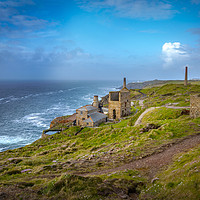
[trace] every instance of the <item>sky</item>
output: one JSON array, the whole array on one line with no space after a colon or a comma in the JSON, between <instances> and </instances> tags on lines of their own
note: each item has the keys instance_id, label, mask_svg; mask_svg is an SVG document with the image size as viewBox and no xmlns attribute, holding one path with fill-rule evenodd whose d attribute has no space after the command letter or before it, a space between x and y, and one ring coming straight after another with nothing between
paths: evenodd
<instances>
[{"instance_id":1,"label":"sky","mask_svg":"<svg viewBox=\"0 0 200 200\"><path fill-rule=\"evenodd\" d=\"M125 76L129 80L177 79L184 79L184 70L185 66L189 66L189 78L200 78L200 0L90 0L0 0L0 80L118 80Z\"/></svg>"}]
</instances>

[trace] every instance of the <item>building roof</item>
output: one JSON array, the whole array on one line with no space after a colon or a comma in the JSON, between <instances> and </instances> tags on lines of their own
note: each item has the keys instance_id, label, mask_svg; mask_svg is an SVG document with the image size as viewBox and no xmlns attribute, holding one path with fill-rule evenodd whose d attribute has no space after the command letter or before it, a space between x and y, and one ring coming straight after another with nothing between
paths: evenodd
<instances>
[{"instance_id":1,"label":"building roof","mask_svg":"<svg viewBox=\"0 0 200 200\"><path fill-rule=\"evenodd\" d=\"M87 111L96 110L97 108L93 106L89 105L88 105L81 107L76 110L83 111Z\"/></svg>"},{"instance_id":2,"label":"building roof","mask_svg":"<svg viewBox=\"0 0 200 200\"><path fill-rule=\"evenodd\" d=\"M84 122L92 122L92 120L93 119L89 118L83 121Z\"/></svg>"},{"instance_id":3,"label":"building roof","mask_svg":"<svg viewBox=\"0 0 200 200\"><path fill-rule=\"evenodd\" d=\"M108 116L102 113L96 112L95 112L89 115L90 117L87 119L83 121L86 122L94 122L95 123L102 119L106 118Z\"/></svg>"},{"instance_id":4,"label":"building roof","mask_svg":"<svg viewBox=\"0 0 200 200\"><path fill-rule=\"evenodd\" d=\"M107 117L108 116L102 113L96 112L94 114L93 112L90 116L90 117L94 123L99 121L99 120L103 119Z\"/></svg>"}]
</instances>

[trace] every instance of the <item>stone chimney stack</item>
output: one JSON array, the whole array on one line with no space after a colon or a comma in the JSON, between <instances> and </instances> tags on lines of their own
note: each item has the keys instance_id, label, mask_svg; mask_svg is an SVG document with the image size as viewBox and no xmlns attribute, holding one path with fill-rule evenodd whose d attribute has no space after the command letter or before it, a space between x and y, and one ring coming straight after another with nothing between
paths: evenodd
<instances>
[{"instance_id":1,"label":"stone chimney stack","mask_svg":"<svg viewBox=\"0 0 200 200\"><path fill-rule=\"evenodd\" d=\"M127 87L126 86L126 78L124 78L123 84L123 88Z\"/></svg>"},{"instance_id":2,"label":"stone chimney stack","mask_svg":"<svg viewBox=\"0 0 200 200\"><path fill-rule=\"evenodd\" d=\"M93 104L92 105L97 108L99 108L99 105L98 96L94 96Z\"/></svg>"},{"instance_id":3,"label":"stone chimney stack","mask_svg":"<svg viewBox=\"0 0 200 200\"><path fill-rule=\"evenodd\" d=\"M188 67L186 65L185 70L185 78L184 85L187 86L188 82Z\"/></svg>"}]
</instances>

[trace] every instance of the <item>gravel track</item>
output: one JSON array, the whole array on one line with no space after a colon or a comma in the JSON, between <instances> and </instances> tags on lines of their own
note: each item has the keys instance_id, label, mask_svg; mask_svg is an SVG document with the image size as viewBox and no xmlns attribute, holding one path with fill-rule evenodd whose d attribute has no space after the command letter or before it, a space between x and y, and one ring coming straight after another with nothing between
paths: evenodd
<instances>
[{"instance_id":1,"label":"gravel track","mask_svg":"<svg viewBox=\"0 0 200 200\"><path fill-rule=\"evenodd\" d=\"M135 170L140 169L145 169L150 179L152 179L158 171L159 171L165 166L171 163L174 156L182 152L185 152L198 145L200 145L200 132L196 135L192 135L185 138L177 143L173 144L171 144L171 146L165 150L159 153L154 154L148 157L143 158L139 160L137 160L127 164L125 164L119 167L105 170L93 172L91 173L81 174L81 176L89 176L96 175L109 174L114 172L123 171L127 169Z\"/></svg>"}]
</instances>

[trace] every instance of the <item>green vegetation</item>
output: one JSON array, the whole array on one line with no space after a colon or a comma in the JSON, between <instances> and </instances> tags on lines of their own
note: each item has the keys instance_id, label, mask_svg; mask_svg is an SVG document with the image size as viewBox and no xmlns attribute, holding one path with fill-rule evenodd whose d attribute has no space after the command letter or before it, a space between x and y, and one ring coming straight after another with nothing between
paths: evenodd
<instances>
[{"instance_id":1,"label":"green vegetation","mask_svg":"<svg viewBox=\"0 0 200 200\"><path fill-rule=\"evenodd\" d=\"M155 110L149 112L144 116L143 121L147 122L151 122L159 120L178 119L181 115L181 111L183 110L179 109L173 109L162 107L163 108L159 108Z\"/></svg>"},{"instance_id":2,"label":"green vegetation","mask_svg":"<svg viewBox=\"0 0 200 200\"><path fill-rule=\"evenodd\" d=\"M135 89L131 89L130 91L130 95L131 99L138 98L142 96L142 95L139 91L141 90Z\"/></svg>"},{"instance_id":3,"label":"green vegetation","mask_svg":"<svg viewBox=\"0 0 200 200\"><path fill-rule=\"evenodd\" d=\"M195 148L187 153L184 153L177 156L172 165L169 166L168 169L163 172L159 174L158 173L157 180L152 184L148 184L147 189L146 187L143 191L141 195L141 199L146 199L147 196L149 200L150 199L164 199L168 200L175 199L186 200L190 199L191 200L195 200L200 199L200 160L199 158L200 146L196 148Z\"/></svg>"},{"instance_id":4,"label":"green vegetation","mask_svg":"<svg viewBox=\"0 0 200 200\"><path fill-rule=\"evenodd\" d=\"M198 134L200 130L200 118L192 119L181 109L175 109L163 107L157 108L146 114L142 121L142 125L134 126L135 122L144 110L140 108L137 101L135 101L136 107L132 107L133 114L125 119L117 123L103 124L97 128L89 128L71 127L59 133L47 136L38 140L31 144L21 148L6 151L0 153L0 186L1 190L7 192L10 187L10 191L14 191L14 195L18 199L28 199L30 195L32 199L60 199L64 198L69 199L121 199L131 197L135 198L135 195L139 195L142 189L140 198L165 199L187 199L199 199L199 182L200 177L197 172L200 166L198 161L198 148L185 154L180 157L165 171L159 174L156 182L150 183L148 179L149 169L143 168L136 170L126 170L115 172L108 171L123 165L162 151L170 145L179 141L190 135ZM190 85L186 87L182 85L169 84L161 87L154 87L140 91L147 95L144 102L146 107L153 106L160 106L169 103L178 103L175 105L189 105L189 94L200 93L200 85ZM90 176L90 173L101 170L108 170L102 175ZM150 124L154 124L153 128L148 128Z\"/></svg>"},{"instance_id":5,"label":"green vegetation","mask_svg":"<svg viewBox=\"0 0 200 200\"><path fill-rule=\"evenodd\" d=\"M199 85L195 85L191 84L192 85L185 86L181 84L167 84L160 87L154 87L141 90L141 92L142 92L148 96L144 102L145 106L149 107L154 106L159 106L171 103L171 104L176 103L173 105L178 106L189 106L189 102L190 95L198 93L200 93L200 90Z\"/></svg>"}]
</instances>

